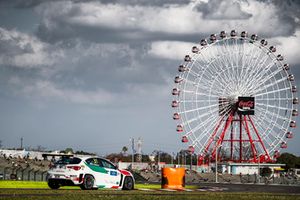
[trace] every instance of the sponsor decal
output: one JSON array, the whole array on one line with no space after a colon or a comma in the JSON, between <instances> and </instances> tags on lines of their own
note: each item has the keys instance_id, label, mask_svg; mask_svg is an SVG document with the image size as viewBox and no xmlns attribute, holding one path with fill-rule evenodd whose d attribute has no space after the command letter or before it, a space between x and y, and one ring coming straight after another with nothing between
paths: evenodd
<instances>
[{"instance_id":1,"label":"sponsor decal","mask_svg":"<svg viewBox=\"0 0 300 200\"><path fill-rule=\"evenodd\" d=\"M248 107L247 108L249 109L254 107L254 101L240 101L239 103L239 107L242 108Z\"/></svg>"},{"instance_id":2,"label":"sponsor decal","mask_svg":"<svg viewBox=\"0 0 300 200\"><path fill-rule=\"evenodd\" d=\"M238 110L238 114L247 115L254 115L255 100L254 97L238 97L238 104L237 102Z\"/></svg>"},{"instance_id":3,"label":"sponsor decal","mask_svg":"<svg viewBox=\"0 0 300 200\"><path fill-rule=\"evenodd\" d=\"M110 175L113 176L117 176L118 173L115 171L110 171Z\"/></svg>"}]
</instances>

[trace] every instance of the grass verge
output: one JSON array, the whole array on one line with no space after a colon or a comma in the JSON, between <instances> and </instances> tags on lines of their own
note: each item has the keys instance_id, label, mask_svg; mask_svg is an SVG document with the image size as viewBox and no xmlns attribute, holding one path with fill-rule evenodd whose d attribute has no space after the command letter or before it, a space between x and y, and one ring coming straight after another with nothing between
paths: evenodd
<instances>
[{"instance_id":1,"label":"grass verge","mask_svg":"<svg viewBox=\"0 0 300 200\"><path fill-rule=\"evenodd\" d=\"M114 190L110 189L92 190L87 191L77 189L80 187L61 187L68 190L50 190L48 187L46 182L18 181L0 181L0 199L4 199L8 200L12 199L17 200L34 200L38 199L45 200L54 200L58 199L63 200L85 199L94 200L133 200L180 200L184 199L191 200L214 200L218 199L227 200L235 200L239 199L246 200L300 200L300 195L278 194L247 192L206 192L192 191L194 192L178 191L173 192L157 190L145 191L141 191L137 190L131 191ZM136 184L136 188L151 189L160 189L160 184ZM195 189L196 186L188 186L189 189ZM22 190L19 188L25 188Z\"/></svg>"},{"instance_id":2,"label":"grass verge","mask_svg":"<svg viewBox=\"0 0 300 200\"><path fill-rule=\"evenodd\" d=\"M4 181L0 181L0 188L13 188L18 189L16 188L37 189L45 189L49 188L47 184L47 182L29 181L10 181L2 180ZM162 185L158 184L135 184L135 188L138 189L160 189ZM79 189L79 187L77 186L65 186L60 188L64 189ZM197 189L197 186L193 186L186 186L186 189Z\"/></svg>"}]
</instances>

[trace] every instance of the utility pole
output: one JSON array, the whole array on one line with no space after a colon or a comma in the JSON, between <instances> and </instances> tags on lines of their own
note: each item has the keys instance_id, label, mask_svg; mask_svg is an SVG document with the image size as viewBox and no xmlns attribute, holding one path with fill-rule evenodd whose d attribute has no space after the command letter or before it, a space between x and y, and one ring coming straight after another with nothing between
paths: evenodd
<instances>
[{"instance_id":1,"label":"utility pole","mask_svg":"<svg viewBox=\"0 0 300 200\"><path fill-rule=\"evenodd\" d=\"M193 159L193 155L194 154L190 153L190 170L192 170L192 166L193 164L192 163Z\"/></svg>"},{"instance_id":2,"label":"utility pole","mask_svg":"<svg viewBox=\"0 0 300 200\"><path fill-rule=\"evenodd\" d=\"M171 164L173 165L173 163L174 165L173 160L175 156L175 154L176 153L172 152L171 159ZM173 166L173 167L174 167L175 166Z\"/></svg>"},{"instance_id":3,"label":"utility pole","mask_svg":"<svg viewBox=\"0 0 300 200\"><path fill-rule=\"evenodd\" d=\"M20 148L23 149L23 137L21 137L21 144Z\"/></svg>"},{"instance_id":4,"label":"utility pole","mask_svg":"<svg viewBox=\"0 0 300 200\"><path fill-rule=\"evenodd\" d=\"M136 158L137 162L142 162L142 140L139 136L137 143L137 160Z\"/></svg>"},{"instance_id":5,"label":"utility pole","mask_svg":"<svg viewBox=\"0 0 300 200\"><path fill-rule=\"evenodd\" d=\"M209 153L208 157L209 155L208 160L208 172L211 172L210 167L210 163L211 155Z\"/></svg>"},{"instance_id":6,"label":"utility pole","mask_svg":"<svg viewBox=\"0 0 300 200\"><path fill-rule=\"evenodd\" d=\"M258 183L260 183L260 156L258 156L258 177L257 175L258 179Z\"/></svg>"},{"instance_id":7,"label":"utility pole","mask_svg":"<svg viewBox=\"0 0 300 200\"><path fill-rule=\"evenodd\" d=\"M222 148L222 145L216 147L215 158L215 182L218 183L218 163L217 165L218 160L217 162L218 156L218 151L221 146Z\"/></svg>"},{"instance_id":8,"label":"utility pole","mask_svg":"<svg viewBox=\"0 0 300 200\"><path fill-rule=\"evenodd\" d=\"M131 143L132 151L132 159L131 168L133 168L134 158L135 151L134 144L135 146L134 138L131 138L131 141L132 145Z\"/></svg>"}]
</instances>

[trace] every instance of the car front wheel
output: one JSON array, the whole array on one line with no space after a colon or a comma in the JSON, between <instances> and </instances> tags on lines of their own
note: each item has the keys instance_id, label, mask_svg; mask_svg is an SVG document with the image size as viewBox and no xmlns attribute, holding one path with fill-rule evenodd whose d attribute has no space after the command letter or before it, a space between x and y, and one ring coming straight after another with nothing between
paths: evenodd
<instances>
[{"instance_id":1,"label":"car front wheel","mask_svg":"<svg viewBox=\"0 0 300 200\"><path fill-rule=\"evenodd\" d=\"M123 183L123 188L121 189L126 190L130 190L134 189L134 182L132 178L133 177L125 177L124 184Z\"/></svg>"},{"instance_id":2,"label":"car front wheel","mask_svg":"<svg viewBox=\"0 0 300 200\"><path fill-rule=\"evenodd\" d=\"M83 182L82 186L81 184L81 189L88 190L94 189L93 188L95 179L94 178L92 175L85 175Z\"/></svg>"}]
</instances>

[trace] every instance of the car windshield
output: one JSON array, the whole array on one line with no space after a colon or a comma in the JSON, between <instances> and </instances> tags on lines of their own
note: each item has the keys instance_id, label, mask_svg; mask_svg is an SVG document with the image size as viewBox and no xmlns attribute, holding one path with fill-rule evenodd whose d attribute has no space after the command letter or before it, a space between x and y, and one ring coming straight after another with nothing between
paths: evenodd
<instances>
[{"instance_id":1,"label":"car windshield","mask_svg":"<svg viewBox=\"0 0 300 200\"><path fill-rule=\"evenodd\" d=\"M61 159L56 162L55 161L55 165L60 165L75 164L79 164L81 161L81 159L76 157L62 157Z\"/></svg>"}]
</instances>

